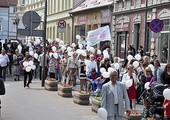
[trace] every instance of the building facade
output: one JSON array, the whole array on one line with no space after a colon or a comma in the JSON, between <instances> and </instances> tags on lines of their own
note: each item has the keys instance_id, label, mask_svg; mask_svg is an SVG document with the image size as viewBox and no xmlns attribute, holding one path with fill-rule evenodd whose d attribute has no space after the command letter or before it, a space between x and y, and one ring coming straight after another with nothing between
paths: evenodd
<instances>
[{"instance_id":1,"label":"building facade","mask_svg":"<svg viewBox=\"0 0 170 120\"><path fill-rule=\"evenodd\" d=\"M9 31L9 12L8 14L9 8L6 7L2 8L1 6L0 11L0 39L3 40L8 39Z\"/></svg>"},{"instance_id":2,"label":"building facade","mask_svg":"<svg viewBox=\"0 0 170 120\"><path fill-rule=\"evenodd\" d=\"M25 27L22 22L22 18L24 14L28 11L33 11L37 12L40 17L42 22L40 24L37 29L42 30L43 28L44 14L45 4L45 0L18 0L17 11L17 16L19 17L20 21L18 27L18 28L25 29ZM25 38L25 36L20 36L19 34L19 39L25 39L28 41L34 40L34 37L30 36L28 36Z\"/></svg>"},{"instance_id":3,"label":"building facade","mask_svg":"<svg viewBox=\"0 0 170 120\"><path fill-rule=\"evenodd\" d=\"M11 29L14 27L13 22L16 10L17 0L3 0L2 2L1 0L0 9L0 38L1 40L5 40L6 38L6 40L11 39L14 37L16 37L16 33L15 29Z\"/></svg>"},{"instance_id":4,"label":"building facade","mask_svg":"<svg viewBox=\"0 0 170 120\"><path fill-rule=\"evenodd\" d=\"M147 13L147 22L145 25L145 17L146 1L144 0L116 0L114 3L114 9L112 23L113 30L112 31L113 38L115 43L114 44L114 51L116 55L124 59L127 54L128 46L132 43L137 52L138 47L141 45L144 47L145 52L149 52L151 54L149 55L157 54L160 61L163 62L167 62L168 54L168 44L170 25L170 6L169 8L170 2L167 0L148 0L148 5L146 13ZM150 30L149 25L152 20L157 18L163 21L164 25L164 26L163 30L159 33L155 34ZM147 31L146 38L145 37L145 30L148 30ZM146 25L146 29L145 28Z\"/></svg>"},{"instance_id":5,"label":"building facade","mask_svg":"<svg viewBox=\"0 0 170 120\"><path fill-rule=\"evenodd\" d=\"M74 5L75 4L73 4L75 0L49 0L48 2L47 23L47 38L49 38L55 40L57 38L64 41L64 43L71 43L72 37L72 18L69 14L69 12L73 9ZM60 22L64 22L64 26L62 27L60 27ZM80 0L76 0L76 3L80 2L78 1Z\"/></svg>"},{"instance_id":6,"label":"building facade","mask_svg":"<svg viewBox=\"0 0 170 120\"><path fill-rule=\"evenodd\" d=\"M86 0L83 2L76 8L70 13L73 17L74 20L73 25L73 33L72 33L74 37L73 40L73 42L77 43L79 41L77 40L76 39L76 35L85 36L87 36L87 32L107 25L111 26L111 14L113 9L112 2L113 4L113 0L104 0L106 1L100 0L96 0L88 1L90 0ZM104 41L106 42L100 42L97 47L101 47L99 48L104 49L107 47L110 47L110 45L108 41Z\"/></svg>"}]
</instances>

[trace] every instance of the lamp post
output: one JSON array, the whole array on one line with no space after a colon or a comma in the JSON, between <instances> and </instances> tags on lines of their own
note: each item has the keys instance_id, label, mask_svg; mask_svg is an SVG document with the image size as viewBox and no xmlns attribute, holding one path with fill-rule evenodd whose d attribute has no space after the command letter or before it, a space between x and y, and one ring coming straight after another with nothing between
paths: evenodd
<instances>
[{"instance_id":1,"label":"lamp post","mask_svg":"<svg viewBox=\"0 0 170 120\"><path fill-rule=\"evenodd\" d=\"M147 50L148 45L147 47L147 35L148 29L147 20L147 16L148 4L148 0L144 0L146 1L145 5L146 3L145 10L145 33L144 46L144 50L145 54Z\"/></svg>"},{"instance_id":2,"label":"lamp post","mask_svg":"<svg viewBox=\"0 0 170 120\"><path fill-rule=\"evenodd\" d=\"M16 26L16 40L18 40L18 28L19 22L20 20L18 16L17 15L14 23Z\"/></svg>"},{"instance_id":3,"label":"lamp post","mask_svg":"<svg viewBox=\"0 0 170 120\"><path fill-rule=\"evenodd\" d=\"M45 0L45 6L44 15L44 19L43 28L44 32L43 37L44 43L43 47L44 45L44 50L43 63L43 68L42 72L43 74L42 73L43 77L41 86L44 87L45 81L45 72L48 72L45 70L45 66L46 62L45 64L46 60L46 31L47 17L47 0Z\"/></svg>"}]
</instances>

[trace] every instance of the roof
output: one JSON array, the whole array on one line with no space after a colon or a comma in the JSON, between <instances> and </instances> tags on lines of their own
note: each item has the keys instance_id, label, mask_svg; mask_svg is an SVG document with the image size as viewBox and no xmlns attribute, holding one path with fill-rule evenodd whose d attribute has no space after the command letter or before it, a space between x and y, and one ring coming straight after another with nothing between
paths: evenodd
<instances>
[{"instance_id":1,"label":"roof","mask_svg":"<svg viewBox=\"0 0 170 120\"><path fill-rule=\"evenodd\" d=\"M7 7L12 6L16 6L18 2L18 0L0 0L0 7Z\"/></svg>"},{"instance_id":2,"label":"roof","mask_svg":"<svg viewBox=\"0 0 170 120\"><path fill-rule=\"evenodd\" d=\"M113 2L113 0L85 0L85 1L81 3L78 7L71 11L70 13L74 13L82 11L91 9L96 8L103 7L109 5L111 5Z\"/></svg>"}]
</instances>

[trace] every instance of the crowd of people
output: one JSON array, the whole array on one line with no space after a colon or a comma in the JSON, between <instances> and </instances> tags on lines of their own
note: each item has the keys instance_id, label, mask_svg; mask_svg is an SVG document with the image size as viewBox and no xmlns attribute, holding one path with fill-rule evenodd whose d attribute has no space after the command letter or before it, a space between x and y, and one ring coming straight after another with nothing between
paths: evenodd
<instances>
[{"instance_id":1,"label":"crowd of people","mask_svg":"<svg viewBox=\"0 0 170 120\"><path fill-rule=\"evenodd\" d=\"M136 52L132 45L129 46L127 58L122 62L120 58L110 52L110 48L108 47L102 51L89 46L84 42L84 39L80 39L78 45L74 44L65 44L57 39L58 40L49 40L45 49L41 46L41 43L35 42L31 42L27 44L18 43L13 46L6 43L1 51L0 58L0 78L3 78L4 82L6 79L6 73L13 76L15 81L19 81L22 74L24 77L24 86L29 88L33 78L38 78L42 81L42 69L45 68L45 77L55 78L59 82L66 83L72 86L75 86L77 80L80 80L80 89L83 90L89 91L89 84L86 84L88 80L92 86L91 89L94 92L100 92L102 99L102 107L106 108L109 116L108 120L114 120L115 115L121 120L123 115L121 111L125 109L120 102L124 99L126 104L127 114L131 110L136 110L136 103L141 101L137 98L142 98L144 109L147 109L148 105L145 94L140 95L145 89L145 82L156 82L159 84L163 84L168 86L170 83L170 64L167 64L164 69L160 65L160 63L155 54L151 56L145 56L141 45ZM33 70L28 71L24 65L25 60L26 62L32 61L36 68ZM126 86L126 80L132 80L132 85L129 87ZM165 111L170 108L170 104L164 106ZM169 112L165 112L165 116L168 118L170 117ZM45 52L45 65L44 62L44 54ZM116 108L117 112L113 113ZM167 104L167 100L165 100L165 104ZM113 91L113 97L111 95ZM28 82L27 77L29 77ZM129 104L131 107L130 109ZM138 57L135 56L138 55Z\"/></svg>"}]
</instances>

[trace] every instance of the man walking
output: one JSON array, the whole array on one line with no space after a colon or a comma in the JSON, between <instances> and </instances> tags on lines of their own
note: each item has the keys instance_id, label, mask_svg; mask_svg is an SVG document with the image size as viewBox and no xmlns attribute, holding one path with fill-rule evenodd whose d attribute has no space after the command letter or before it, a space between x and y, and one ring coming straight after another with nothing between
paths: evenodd
<instances>
[{"instance_id":1,"label":"man walking","mask_svg":"<svg viewBox=\"0 0 170 120\"><path fill-rule=\"evenodd\" d=\"M40 80L44 79L43 78L43 76L44 74L44 78L48 77L47 76L48 68L49 57L46 53L45 58L45 68L43 75L42 73L42 71L44 66L43 62L44 64L44 51L41 55L40 53L39 60L40 65L39 63L40 67L40 74L39 72Z\"/></svg>"},{"instance_id":2,"label":"man walking","mask_svg":"<svg viewBox=\"0 0 170 120\"><path fill-rule=\"evenodd\" d=\"M123 84L117 81L118 75L117 71L112 71L110 74L110 81L107 83L103 85L102 90L101 97L102 95L101 107L105 108L108 113L107 120L123 120L124 118L124 104L123 104L125 100L125 106L127 114L128 116L130 113L130 104L126 88Z\"/></svg>"},{"instance_id":3,"label":"man walking","mask_svg":"<svg viewBox=\"0 0 170 120\"><path fill-rule=\"evenodd\" d=\"M0 78L3 78L5 82L6 76L6 70L9 63L9 59L8 55L7 55L5 50L4 49L1 51L0 58Z\"/></svg>"}]
</instances>

